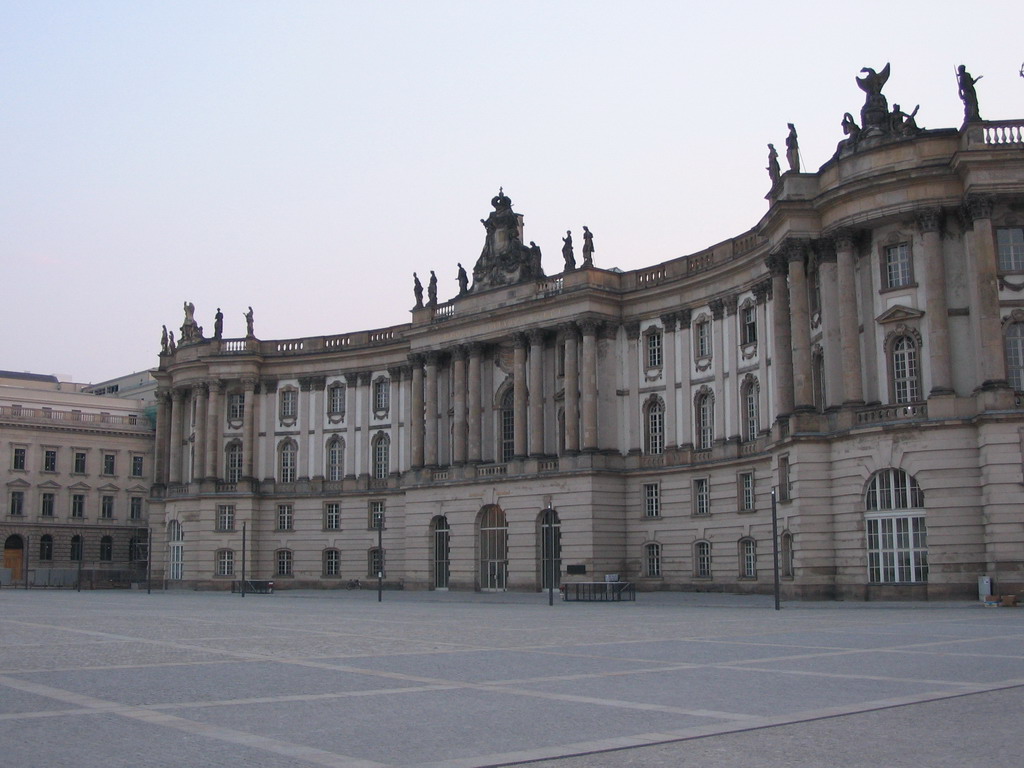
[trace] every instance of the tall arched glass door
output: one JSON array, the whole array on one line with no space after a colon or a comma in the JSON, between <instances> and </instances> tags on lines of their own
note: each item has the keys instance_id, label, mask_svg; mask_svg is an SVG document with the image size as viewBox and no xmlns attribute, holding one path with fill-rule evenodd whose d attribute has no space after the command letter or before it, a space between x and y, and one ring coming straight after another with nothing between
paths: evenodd
<instances>
[{"instance_id":1,"label":"tall arched glass door","mask_svg":"<svg viewBox=\"0 0 1024 768\"><path fill-rule=\"evenodd\" d=\"M503 510L497 506L487 506L481 512L479 518L479 580L481 591L501 591L506 590L508 565L508 532L506 516Z\"/></svg>"},{"instance_id":2,"label":"tall arched glass door","mask_svg":"<svg viewBox=\"0 0 1024 768\"><path fill-rule=\"evenodd\" d=\"M183 579L183 562L184 540L183 531L180 522L176 520L172 520L168 525L168 568L167 579L176 581Z\"/></svg>"},{"instance_id":3,"label":"tall arched glass door","mask_svg":"<svg viewBox=\"0 0 1024 768\"><path fill-rule=\"evenodd\" d=\"M450 529L446 516L439 516L434 518L432 522L433 548L433 589L447 589L449 584L450 570Z\"/></svg>"}]
</instances>

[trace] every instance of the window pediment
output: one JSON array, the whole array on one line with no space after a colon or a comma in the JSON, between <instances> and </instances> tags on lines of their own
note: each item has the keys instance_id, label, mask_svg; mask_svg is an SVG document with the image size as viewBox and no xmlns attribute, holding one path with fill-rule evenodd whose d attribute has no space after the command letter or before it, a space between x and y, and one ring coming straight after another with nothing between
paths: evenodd
<instances>
[{"instance_id":1,"label":"window pediment","mask_svg":"<svg viewBox=\"0 0 1024 768\"><path fill-rule=\"evenodd\" d=\"M917 320L924 316L924 311L904 305L894 305L881 314L876 318L876 322L883 324L906 322L912 320Z\"/></svg>"}]
</instances>

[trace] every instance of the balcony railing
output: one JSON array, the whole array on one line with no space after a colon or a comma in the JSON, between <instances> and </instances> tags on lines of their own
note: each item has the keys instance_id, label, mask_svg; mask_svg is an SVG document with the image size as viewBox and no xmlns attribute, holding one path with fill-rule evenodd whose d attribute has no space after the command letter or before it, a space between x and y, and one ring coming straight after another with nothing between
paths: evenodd
<instances>
[{"instance_id":1,"label":"balcony railing","mask_svg":"<svg viewBox=\"0 0 1024 768\"><path fill-rule=\"evenodd\" d=\"M1024 144L1024 120L989 122L983 128L984 141L985 145L1001 145Z\"/></svg>"},{"instance_id":2,"label":"balcony railing","mask_svg":"<svg viewBox=\"0 0 1024 768\"><path fill-rule=\"evenodd\" d=\"M877 406L862 409L857 411L857 424L860 425L898 421L927 419L927 403L915 403L913 404Z\"/></svg>"},{"instance_id":3,"label":"balcony railing","mask_svg":"<svg viewBox=\"0 0 1024 768\"><path fill-rule=\"evenodd\" d=\"M152 427L149 421L143 414L129 414L91 413L74 410L56 410L48 408L27 408L19 406L0 406L0 418L24 421L69 422L95 425L100 424L132 429L140 431L151 431Z\"/></svg>"}]
</instances>

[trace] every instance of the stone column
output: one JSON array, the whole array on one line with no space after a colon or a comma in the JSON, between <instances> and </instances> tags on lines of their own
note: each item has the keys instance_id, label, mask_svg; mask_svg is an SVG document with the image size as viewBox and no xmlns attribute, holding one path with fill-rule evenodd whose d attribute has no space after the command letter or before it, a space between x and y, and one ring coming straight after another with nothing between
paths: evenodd
<instances>
[{"instance_id":1,"label":"stone column","mask_svg":"<svg viewBox=\"0 0 1024 768\"><path fill-rule=\"evenodd\" d=\"M326 464L324 430L324 415L326 411L326 376L313 376L310 381L310 391L308 401L309 407L305 416L306 432L308 439L310 458L310 476L317 476L322 479L326 474Z\"/></svg>"},{"instance_id":2,"label":"stone column","mask_svg":"<svg viewBox=\"0 0 1024 768\"><path fill-rule=\"evenodd\" d=\"M543 374L544 332L540 329L532 329L527 333L530 344L529 361L529 389L528 393L529 409L529 454L531 458L539 458L545 455L545 447Z\"/></svg>"},{"instance_id":3,"label":"stone column","mask_svg":"<svg viewBox=\"0 0 1024 768\"><path fill-rule=\"evenodd\" d=\"M526 338L524 334L518 333L513 336L514 350L513 376L514 414L514 458L519 459L525 458L527 454L527 407Z\"/></svg>"},{"instance_id":4,"label":"stone column","mask_svg":"<svg viewBox=\"0 0 1024 768\"><path fill-rule=\"evenodd\" d=\"M184 404L185 390L179 387L172 390L172 397L170 439L170 460L169 483L182 483L182 453Z\"/></svg>"},{"instance_id":5,"label":"stone column","mask_svg":"<svg viewBox=\"0 0 1024 768\"><path fill-rule=\"evenodd\" d=\"M564 426L565 430L564 441L566 453L571 455L579 452L580 446L579 426L580 422L579 399L579 378L578 333L577 327L572 323L567 323L562 326L565 340L564 361Z\"/></svg>"},{"instance_id":6,"label":"stone column","mask_svg":"<svg viewBox=\"0 0 1024 768\"><path fill-rule=\"evenodd\" d=\"M300 480L308 480L313 473L311 461L312 457L308 437L310 431L310 420L312 389L312 377L299 377L300 392L297 397L296 426L299 431L296 442L298 447L298 459L296 471L296 478Z\"/></svg>"},{"instance_id":7,"label":"stone column","mask_svg":"<svg viewBox=\"0 0 1024 768\"><path fill-rule=\"evenodd\" d=\"M617 389L627 389L631 392L627 398L620 398L620 417L625 428L627 442L626 447L630 454L639 454L647 449L641 434L646 432L646 428L641 430L641 421L645 400L640 391L640 369L646 370L646 349L640 345L640 324L637 320L624 324L625 334L625 349L621 350L617 367L626 380L617 385ZM624 365L626 371L620 371Z\"/></svg>"},{"instance_id":8,"label":"stone column","mask_svg":"<svg viewBox=\"0 0 1024 768\"><path fill-rule=\"evenodd\" d=\"M242 475L246 478L254 478L254 471L255 433L254 426L255 420L256 400L255 396L257 381L253 378L246 378L242 380L244 393L243 410L243 468Z\"/></svg>"},{"instance_id":9,"label":"stone column","mask_svg":"<svg viewBox=\"0 0 1024 768\"><path fill-rule=\"evenodd\" d=\"M791 312L791 326L793 357L794 404L796 410L814 410L813 385L811 355L808 289L806 275L807 244L801 240L789 244L786 251L789 273Z\"/></svg>"},{"instance_id":10,"label":"stone column","mask_svg":"<svg viewBox=\"0 0 1024 768\"><path fill-rule=\"evenodd\" d=\"M157 429L154 450L154 482L158 484L165 484L168 480L168 469L169 455L168 457L170 413L171 406L169 400L170 395L166 388L161 387L156 392L157 403Z\"/></svg>"},{"instance_id":11,"label":"stone column","mask_svg":"<svg viewBox=\"0 0 1024 768\"><path fill-rule=\"evenodd\" d=\"M977 316L975 328L980 378L982 389L1005 388L1009 386L1006 375L1003 338L999 310L998 281L998 265L992 221L993 201L989 196L969 196L965 201L965 210L972 223L969 249L970 269L974 279L970 281L971 291L971 312Z\"/></svg>"},{"instance_id":12,"label":"stone column","mask_svg":"<svg viewBox=\"0 0 1024 768\"><path fill-rule=\"evenodd\" d=\"M207 421L206 434L207 438L206 455L206 465L204 473L207 478L219 478L219 458L221 446L220 440L221 426L220 405L224 388L223 382L215 379L207 382Z\"/></svg>"},{"instance_id":13,"label":"stone column","mask_svg":"<svg viewBox=\"0 0 1024 768\"><path fill-rule=\"evenodd\" d=\"M408 356L411 367L410 418L409 416L411 454L410 461L412 468L416 469L424 467L424 392L423 367L424 357L420 354L412 354Z\"/></svg>"},{"instance_id":14,"label":"stone column","mask_svg":"<svg viewBox=\"0 0 1024 768\"><path fill-rule=\"evenodd\" d=\"M598 399L597 376L597 344L596 335L601 322L593 319L585 319L579 323L583 337L582 354L581 398L582 402L582 449L586 452L598 451Z\"/></svg>"},{"instance_id":15,"label":"stone column","mask_svg":"<svg viewBox=\"0 0 1024 768\"><path fill-rule=\"evenodd\" d=\"M397 474L401 471L402 463L401 445L399 427L401 420L401 383L406 370L406 366L388 367L389 383L389 405L390 441L391 449L389 453L389 474Z\"/></svg>"},{"instance_id":16,"label":"stone column","mask_svg":"<svg viewBox=\"0 0 1024 768\"><path fill-rule=\"evenodd\" d=\"M953 394L946 286L945 266L942 248L940 228L942 221L942 211L938 207L918 212L917 222L922 241L924 268L924 281L926 296L926 312L932 385L930 395Z\"/></svg>"},{"instance_id":17,"label":"stone column","mask_svg":"<svg viewBox=\"0 0 1024 768\"><path fill-rule=\"evenodd\" d=\"M837 263L837 288L839 316L841 371L843 386L842 400L844 404L857 405L863 404L863 383L861 365L861 350L858 314L858 289L855 271L855 233L851 230L840 230L834 234Z\"/></svg>"},{"instance_id":18,"label":"stone column","mask_svg":"<svg viewBox=\"0 0 1024 768\"><path fill-rule=\"evenodd\" d=\"M345 476L351 479L357 477L359 466L358 460L360 448L360 432L357 427L359 420L358 375L353 372L343 374L346 382L345 401L345 420L347 424L346 441L344 456Z\"/></svg>"},{"instance_id":19,"label":"stone column","mask_svg":"<svg viewBox=\"0 0 1024 768\"><path fill-rule=\"evenodd\" d=\"M677 417L676 398L676 330L677 316L674 312L661 315L660 320L663 327L663 342L662 346L663 360L663 366L662 373L665 386L665 418L664 425L665 449L673 448L677 445L676 424Z\"/></svg>"},{"instance_id":20,"label":"stone column","mask_svg":"<svg viewBox=\"0 0 1024 768\"><path fill-rule=\"evenodd\" d=\"M840 321L840 301L838 287L837 253L833 241L824 239L818 242L818 267L820 276L821 304L820 310L823 336L825 388L826 401L822 405L828 407L841 405L845 397L843 381Z\"/></svg>"},{"instance_id":21,"label":"stone column","mask_svg":"<svg viewBox=\"0 0 1024 768\"><path fill-rule=\"evenodd\" d=\"M713 439L716 443L722 440L726 434L725 402L728 398L727 381L727 369L725 357L725 347L726 325L723 321L725 313L725 301L719 297L708 302L713 320L712 340L713 370L717 382L716 393L713 399L714 411L714 428Z\"/></svg>"},{"instance_id":22,"label":"stone column","mask_svg":"<svg viewBox=\"0 0 1024 768\"><path fill-rule=\"evenodd\" d=\"M792 414L794 407L793 366L792 343L790 320L790 294L787 276L789 268L784 254L778 253L767 257L766 264L772 276L772 286L773 304L772 308L773 330L773 378L775 383L777 418Z\"/></svg>"},{"instance_id":23,"label":"stone column","mask_svg":"<svg viewBox=\"0 0 1024 768\"><path fill-rule=\"evenodd\" d=\"M192 385L192 397L196 404L195 416L194 447L193 479L200 480L206 478L207 461L206 457L207 445L206 433L207 427L207 411L208 397L207 386L205 382Z\"/></svg>"},{"instance_id":24,"label":"stone column","mask_svg":"<svg viewBox=\"0 0 1024 768\"><path fill-rule=\"evenodd\" d=\"M677 391L676 399L678 442L679 447L692 446L692 420L690 410L692 402L690 386L694 368L691 342L692 310L686 307L676 313L679 324L679 355L681 363L681 375L680 382L682 386Z\"/></svg>"},{"instance_id":25,"label":"stone column","mask_svg":"<svg viewBox=\"0 0 1024 768\"><path fill-rule=\"evenodd\" d=\"M758 399L759 431L763 430L766 423L770 424L771 399L770 394L774 393L774 387L768 375L769 337L767 332L768 324L768 301L771 297L772 291L772 285L771 280L766 280L752 286L757 310L758 334L758 369L759 395ZM741 415L742 420L746 415Z\"/></svg>"},{"instance_id":26,"label":"stone column","mask_svg":"<svg viewBox=\"0 0 1024 768\"><path fill-rule=\"evenodd\" d=\"M468 416L467 420L468 434L468 462L479 463L482 459L481 403L482 397L481 368L481 359L484 346L480 343L475 342L468 345Z\"/></svg>"},{"instance_id":27,"label":"stone column","mask_svg":"<svg viewBox=\"0 0 1024 768\"><path fill-rule=\"evenodd\" d=\"M440 361L440 353L436 351L428 351L426 355L425 425L424 436L424 465L428 467L436 467L438 460L438 368Z\"/></svg>"},{"instance_id":28,"label":"stone column","mask_svg":"<svg viewBox=\"0 0 1024 768\"><path fill-rule=\"evenodd\" d=\"M453 371L453 422L452 447L453 461L456 465L465 463L467 456L466 386L467 362L468 351L465 346L457 346L451 352Z\"/></svg>"},{"instance_id":29,"label":"stone column","mask_svg":"<svg viewBox=\"0 0 1024 768\"><path fill-rule=\"evenodd\" d=\"M357 374L358 389L357 393L358 409L358 425L362 443L358 457L360 464L357 468L357 474L373 475L372 439L374 434L372 426L374 415L374 407L373 376L372 371L362 371Z\"/></svg>"}]
</instances>

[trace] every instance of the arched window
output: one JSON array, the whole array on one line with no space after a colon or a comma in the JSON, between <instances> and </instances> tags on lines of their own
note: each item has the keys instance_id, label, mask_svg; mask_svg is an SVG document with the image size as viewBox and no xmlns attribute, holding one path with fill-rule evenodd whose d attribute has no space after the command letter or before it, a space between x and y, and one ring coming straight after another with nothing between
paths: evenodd
<instances>
[{"instance_id":1,"label":"arched window","mask_svg":"<svg viewBox=\"0 0 1024 768\"><path fill-rule=\"evenodd\" d=\"M652 455L662 454L664 450L664 425L665 421L664 404L658 396L652 396L645 405L644 412L644 448L646 453Z\"/></svg>"},{"instance_id":2,"label":"arched window","mask_svg":"<svg viewBox=\"0 0 1024 768\"><path fill-rule=\"evenodd\" d=\"M1024 391L1024 322L1013 322L1006 326L1004 334L1004 344L1008 379L1014 390L1019 392Z\"/></svg>"},{"instance_id":3,"label":"arched window","mask_svg":"<svg viewBox=\"0 0 1024 768\"><path fill-rule=\"evenodd\" d=\"M42 561L51 561L53 558L53 537L47 534L40 537L39 560Z\"/></svg>"},{"instance_id":4,"label":"arched window","mask_svg":"<svg viewBox=\"0 0 1024 768\"><path fill-rule=\"evenodd\" d=\"M707 541L697 541L694 545L694 576L697 578L707 579L712 577L711 558L711 544Z\"/></svg>"},{"instance_id":5,"label":"arched window","mask_svg":"<svg viewBox=\"0 0 1024 768\"><path fill-rule=\"evenodd\" d=\"M291 550L287 549L280 549L275 552L276 576L291 576L293 573L293 554Z\"/></svg>"},{"instance_id":6,"label":"arched window","mask_svg":"<svg viewBox=\"0 0 1024 768\"><path fill-rule=\"evenodd\" d=\"M328 442L326 452L326 478L330 481L341 481L344 476L344 441L337 437L334 437Z\"/></svg>"},{"instance_id":7,"label":"arched window","mask_svg":"<svg viewBox=\"0 0 1024 768\"><path fill-rule=\"evenodd\" d=\"M283 483L295 483L296 475L298 446L292 439L286 439L279 445L279 481Z\"/></svg>"},{"instance_id":8,"label":"arched window","mask_svg":"<svg viewBox=\"0 0 1024 768\"><path fill-rule=\"evenodd\" d=\"M183 563L184 535L182 527L179 521L175 520L171 520L168 524L167 529L167 537L169 553L168 560L169 565L167 578L170 580L181 580L183 577Z\"/></svg>"},{"instance_id":9,"label":"arched window","mask_svg":"<svg viewBox=\"0 0 1024 768\"><path fill-rule=\"evenodd\" d=\"M431 521L432 549L433 589L448 589L450 573L450 529L446 516L437 516Z\"/></svg>"},{"instance_id":10,"label":"arched window","mask_svg":"<svg viewBox=\"0 0 1024 768\"><path fill-rule=\"evenodd\" d=\"M505 513L501 508L495 505L490 505L482 509L478 517L479 547L479 578L480 588L485 591L502 591L506 588L508 564L508 528Z\"/></svg>"},{"instance_id":11,"label":"arched window","mask_svg":"<svg viewBox=\"0 0 1024 768\"><path fill-rule=\"evenodd\" d=\"M921 488L912 476L900 469L884 469L874 474L868 484L865 500L866 514L866 528L869 581L873 583L915 583L927 581L928 567L924 498Z\"/></svg>"},{"instance_id":12,"label":"arched window","mask_svg":"<svg viewBox=\"0 0 1024 768\"><path fill-rule=\"evenodd\" d=\"M662 574L662 551L660 543L649 543L644 546L644 575L648 577L660 577Z\"/></svg>"},{"instance_id":13,"label":"arched window","mask_svg":"<svg viewBox=\"0 0 1024 768\"><path fill-rule=\"evenodd\" d=\"M501 400L499 411L499 449L498 453L500 462L507 462L512 460L514 456L515 441L514 408L514 390L509 386Z\"/></svg>"},{"instance_id":14,"label":"arched window","mask_svg":"<svg viewBox=\"0 0 1024 768\"><path fill-rule=\"evenodd\" d=\"M748 377L743 386L741 397L741 409L743 421L743 440L751 441L756 439L760 430L759 411L759 384L756 378Z\"/></svg>"},{"instance_id":15,"label":"arched window","mask_svg":"<svg viewBox=\"0 0 1024 768\"><path fill-rule=\"evenodd\" d=\"M390 438L386 433L380 432L373 438L371 449L372 451L372 466L374 479L382 480L388 477L390 466Z\"/></svg>"},{"instance_id":16,"label":"arched window","mask_svg":"<svg viewBox=\"0 0 1024 768\"><path fill-rule=\"evenodd\" d=\"M113 540L111 536L103 536L100 541L100 560L104 562L110 562L113 558Z\"/></svg>"},{"instance_id":17,"label":"arched window","mask_svg":"<svg viewBox=\"0 0 1024 768\"><path fill-rule=\"evenodd\" d=\"M893 393L894 402L898 404L917 402L920 398L920 389L918 365L918 350L916 340L908 334L896 338L892 341L890 358Z\"/></svg>"},{"instance_id":18,"label":"arched window","mask_svg":"<svg viewBox=\"0 0 1024 768\"><path fill-rule=\"evenodd\" d=\"M243 451L241 442L236 440L229 443L226 449L226 482L231 483L236 483L241 479L243 464Z\"/></svg>"},{"instance_id":19,"label":"arched window","mask_svg":"<svg viewBox=\"0 0 1024 768\"><path fill-rule=\"evenodd\" d=\"M332 548L323 550L323 575L329 577L339 576L341 568L341 560L339 550Z\"/></svg>"},{"instance_id":20,"label":"arched window","mask_svg":"<svg viewBox=\"0 0 1024 768\"><path fill-rule=\"evenodd\" d=\"M76 535L71 538L70 555L70 560L75 561L81 561L83 558L83 540L80 535Z\"/></svg>"},{"instance_id":21,"label":"arched window","mask_svg":"<svg viewBox=\"0 0 1024 768\"><path fill-rule=\"evenodd\" d=\"M696 423L695 430L698 450L707 450L713 447L714 439L714 395L709 391L703 390L696 396L694 414Z\"/></svg>"},{"instance_id":22,"label":"arched window","mask_svg":"<svg viewBox=\"0 0 1024 768\"><path fill-rule=\"evenodd\" d=\"M749 579L753 579L757 577L756 541L752 538L746 537L739 540L739 572L740 578Z\"/></svg>"},{"instance_id":23,"label":"arched window","mask_svg":"<svg viewBox=\"0 0 1024 768\"><path fill-rule=\"evenodd\" d=\"M791 578L794 576L793 557L793 537L791 533L787 531L782 533L780 545L780 566L781 576L785 578Z\"/></svg>"}]
</instances>

